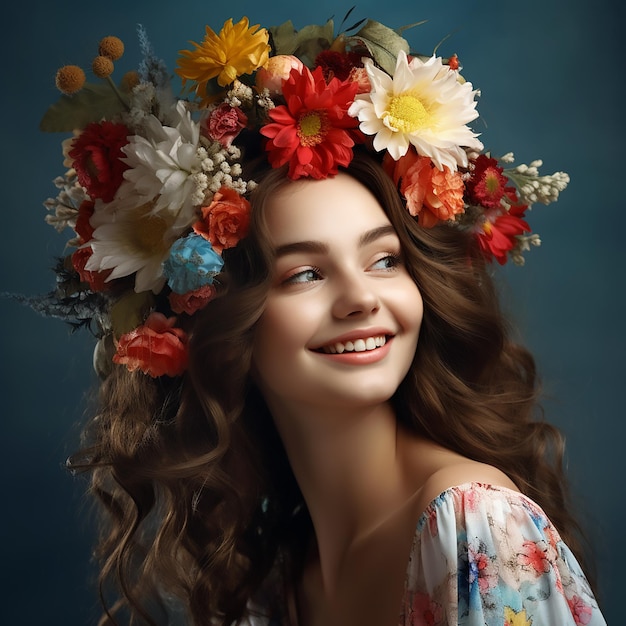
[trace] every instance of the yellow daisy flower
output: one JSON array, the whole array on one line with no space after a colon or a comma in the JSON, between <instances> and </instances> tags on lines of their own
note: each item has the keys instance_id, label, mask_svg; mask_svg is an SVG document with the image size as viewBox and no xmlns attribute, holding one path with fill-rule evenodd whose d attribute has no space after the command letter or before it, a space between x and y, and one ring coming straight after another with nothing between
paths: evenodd
<instances>
[{"instance_id":1,"label":"yellow daisy flower","mask_svg":"<svg viewBox=\"0 0 626 626\"><path fill-rule=\"evenodd\" d=\"M201 44L190 42L195 46L195 50L181 50L176 71L185 84L188 80L197 82L195 92L203 101L207 100L207 82L216 77L219 85L224 87L230 84L239 76L252 73L268 61L270 48L267 29L258 29L259 25L249 26L248 18L244 17L235 25L231 18L226 22L218 35L206 25L206 35Z\"/></svg>"}]
</instances>

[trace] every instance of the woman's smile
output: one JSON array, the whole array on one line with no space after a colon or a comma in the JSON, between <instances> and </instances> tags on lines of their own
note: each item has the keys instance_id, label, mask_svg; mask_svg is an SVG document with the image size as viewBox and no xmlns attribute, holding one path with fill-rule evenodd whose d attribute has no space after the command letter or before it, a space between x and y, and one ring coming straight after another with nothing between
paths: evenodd
<instances>
[{"instance_id":1,"label":"woman's smile","mask_svg":"<svg viewBox=\"0 0 626 626\"><path fill-rule=\"evenodd\" d=\"M360 338L353 341L349 340L342 342L335 342L329 345L321 347L318 351L328 354L340 354L354 352L360 352L371 351L380 348L386 344L387 340L385 335L380 335L376 336L370 336L364 339Z\"/></svg>"},{"instance_id":2,"label":"woman's smile","mask_svg":"<svg viewBox=\"0 0 626 626\"><path fill-rule=\"evenodd\" d=\"M366 365L376 363L383 359L388 355L391 348L391 338L388 342L385 336L374 338L369 338L365 341L361 339L345 344L338 343L333 346L329 346L324 348L319 352L322 357L327 358L332 362L345 365Z\"/></svg>"},{"instance_id":3,"label":"woman's smile","mask_svg":"<svg viewBox=\"0 0 626 626\"><path fill-rule=\"evenodd\" d=\"M390 346L389 342L393 339L394 334L385 329L364 329L350 332L335 338L312 350L324 356L330 356L332 362L348 365L365 365L377 362L389 354Z\"/></svg>"},{"instance_id":4,"label":"woman's smile","mask_svg":"<svg viewBox=\"0 0 626 626\"><path fill-rule=\"evenodd\" d=\"M394 393L408 371L416 350L423 308L420 292L404 266L399 238L376 198L360 183L345 173L318 181L300 181L283 186L267 201L266 218L271 244L275 251L272 286L255 333L254 360L260 389L274 409L283 404L291 407L316 405L377 404L387 401Z\"/></svg>"}]
</instances>

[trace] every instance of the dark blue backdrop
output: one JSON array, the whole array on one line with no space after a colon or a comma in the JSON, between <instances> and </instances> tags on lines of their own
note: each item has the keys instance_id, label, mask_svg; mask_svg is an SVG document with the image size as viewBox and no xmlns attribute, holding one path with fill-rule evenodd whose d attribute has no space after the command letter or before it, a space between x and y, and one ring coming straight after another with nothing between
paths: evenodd
<instances>
[{"instance_id":1,"label":"dark blue backdrop","mask_svg":"<svg viewBox=\"0 0 626 626\"><path fill-rule=\"evenodd\" d=\"M623 184L624 115L622 106L624 68L617 34L625 13L614 0L528 0L524 2L452 0L438 3L386 3L362 0L352 17L371 17L394 27L427 18L429 23L407 32L413 47L428 53L448 33L440 54L459 53L466 75L483 94L479 105L484 143L498 155L513 149L519 163L543 158L545 173L565 169L573 179L558 205L536 207L529 217L545 243L530 253L525 268L507 267L502 271L504 300L523 336L537 356L547 395L547 417L565 431L568 443L569 471L581 515L595 546L603 605L609 623L619 624L620 593L626 578L619 564L626 555L618 531L626 512L620 478L624 463L624 339ZM2 552L0 622L8 625L85 625L94 623L97 610L90 559L91 529L83 482L67 475L62 462L75 447L84 408L82 396L92 383L90 338L86 333L71 336L63 323L45 319L11 301L0 300L0 377L3 401L0 442L2 510L0 522ZM206 1L116 0L88 4L33 1L12 2L3 12L5 31L0 43L4 68L0 118L3 122L3 234L0 250L0 290L36 294L52 288L51 258L62 252L69 233L58 235L44 221L43 199L56 193L51 180L62 172L59 136L41 135L37 125L47 106L57 98L53 78L57 67L70 62L88 66L101 36L116 34L126 42L127 52L117 71L133 68L138 61L135 28L143 23L157 52L174 68L177 51L202 38L206 22L218 29L226 18L246 15L267 27L291 18L297 27L343 16L352 3L318 0L312 5L274 0L270 3L233 0L221 7Z\"/></svg>"}]
</instances>

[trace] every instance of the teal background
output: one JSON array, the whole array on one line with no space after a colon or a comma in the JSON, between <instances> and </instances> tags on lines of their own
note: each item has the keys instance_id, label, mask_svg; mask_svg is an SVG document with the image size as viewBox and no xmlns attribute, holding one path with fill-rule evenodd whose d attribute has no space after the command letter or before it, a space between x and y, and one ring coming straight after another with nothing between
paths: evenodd
<instances>
[{"instance_id":1,"label":"teal background","mask_svg":"<svg viewBox=\"0 0 626 626\"><path fill-rule=\"evenodd\" d=\"M601 600L609 624L618 624L625 576L622 566L626 556L620 529L626 514L622 474L624 469L624 238L623 183L624 115L622 105L624 70L618 31L625 21L623 4L609 0L586 2L571 0L390 2L359 2L349 22L368 16L395 27L427 18L428 22L406 33L413 48L428 54L445 35L450 35L438 51L445 56L457 51L467 77L482 93L480 104L482 141L497 155L514 150L518 164L542 157L544 174L565 169L573 180L556 205L535 207L528 218L544 244L528 254L525 268L507 267L500 271L504 301L527 344L535 352L546 391L546 418L560 427L567 437L569 472L580 516L595 549ZM84 395L94 381L91 366L92 339L84 331L71 336L63 322L45 319L14 302L0 299L0 382L3 400L0 421L1 541L0 624L21 625L88 625L96 622L97 604L90 557L93 528L82 480L70 477L62 465L76 444L84 409ZM4 32L0 42L3 76L0 116L2 123L2 244L0 248L0 291L34 294L46 292L53 287L52 259L63 251L69 232L59 235L44 222L43 200L56 194L52 179L63 172L59 136L40 133L37 125L47 107L57 98L53 77L58 66L72 62L88 68L100 37L114 33L125 41L127 53L117 65L116 77L139 62L136 26L143 23L158 55L173 69L178 50L203 37L205 23L218 30L227 18L248 15L252 23L270 26L292 18L296 27L322 22L334 15L338 24L352 3L322 0L310 4L278 1L265 3L237 0L217 5L206 1L115 0L88 4L36 1L11 3L3 11Z\"/></svg>"}]
</instances>

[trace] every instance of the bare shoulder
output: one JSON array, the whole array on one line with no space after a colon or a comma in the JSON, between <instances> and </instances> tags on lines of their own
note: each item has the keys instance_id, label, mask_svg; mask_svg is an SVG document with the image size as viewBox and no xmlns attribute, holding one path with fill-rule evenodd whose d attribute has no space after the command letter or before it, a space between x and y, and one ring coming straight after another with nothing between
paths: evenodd
<instances>
[{"instance_id":1,"label":"bare shoulder","mask_svg":"<svg viewBox=\"0 0 626 626\"><path fill-rule=\"evenodd\" d=\"M504 472L493 466L468 459L459 458L454 455L449 462L444 464L430 475L424 483L421 489L416 503L417 513L421 514L435 498L448 489L463 484L475 482L508 488L515 491L519 491L516 485Z\"/></svg>"}]
</instances>

